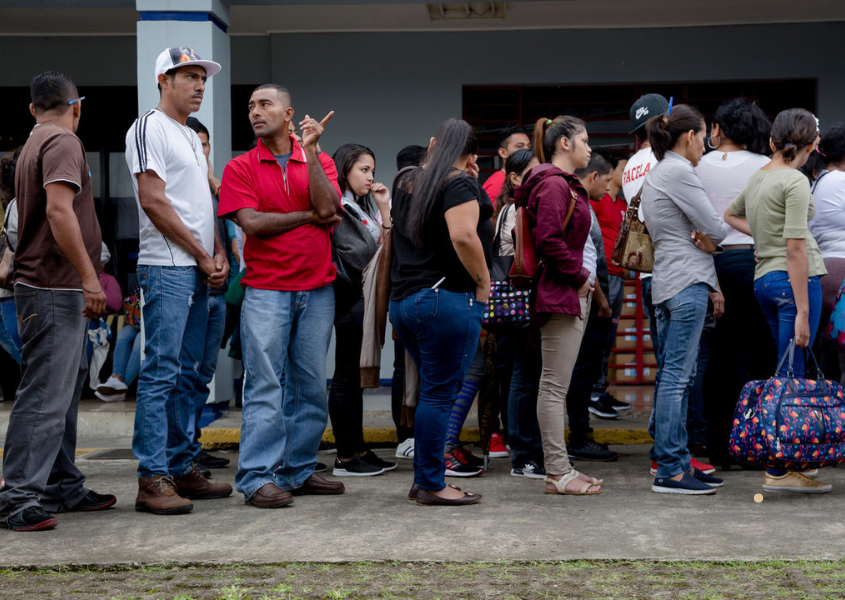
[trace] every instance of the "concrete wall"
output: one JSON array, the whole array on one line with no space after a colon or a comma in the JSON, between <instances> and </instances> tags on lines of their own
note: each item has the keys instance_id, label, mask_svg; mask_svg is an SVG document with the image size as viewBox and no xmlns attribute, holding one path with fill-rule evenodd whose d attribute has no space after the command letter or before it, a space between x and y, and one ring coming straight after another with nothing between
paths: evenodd
<instances>
[{"instance_id":1,"label":"concrete wall","mask_svg":"<svg viewBox=\"0 0 845 600\"><path fill-rule=\"evenodd\" d=\"M845 118L845 77L841 69L841 41L845 36L845 23L819 24L767 25L639 30L582 30L438 33L277 34L271 35L270 64L273 81L291 88L297 113L322 116L331 108L337 111L324 136L327 150L349 141L371 146L379 159L377 176L387 182L393 176L395 152L411 142L425 145L444 119L461 116L463 84L604 83L818 77L818 108L822 126ZM242 42L236 39L233 48Z\"/></svg>"}]
</instances>

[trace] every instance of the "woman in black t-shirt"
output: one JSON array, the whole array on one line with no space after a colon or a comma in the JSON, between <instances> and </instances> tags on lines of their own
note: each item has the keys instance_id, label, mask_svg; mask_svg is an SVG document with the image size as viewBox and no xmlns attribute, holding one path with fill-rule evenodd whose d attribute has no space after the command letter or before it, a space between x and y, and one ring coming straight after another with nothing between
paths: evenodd
<instances>
[{"instance_id":1,"label":"woman in black t-shirt","mask_svg":"<svg viewBox=\"0 0 845 600\"><path fill-rule=\"evenodd\" d=\"M432 142L427 163L398 182L392 210L394 251L391 266L390 318L394 327L420 371L420 396L415 417L415 483L409 494L420 504L464 505L479 502L480 495L465 494L445 484L444 442L451 408L475 352L490 288L489 270L493 235L492 204L478 183L475 156L478 144L473 130L465 121L450 119L443 124Z\"/></svg>"}]
</instances>

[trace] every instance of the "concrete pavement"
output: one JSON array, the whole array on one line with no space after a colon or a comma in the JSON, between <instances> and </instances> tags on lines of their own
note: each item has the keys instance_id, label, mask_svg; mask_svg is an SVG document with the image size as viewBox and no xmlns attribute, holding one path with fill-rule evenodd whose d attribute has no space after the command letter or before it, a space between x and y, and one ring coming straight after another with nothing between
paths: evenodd
<instances>
[{"instance_id":1,"label":"concrete pavement","mask_svg":"<svg viewBox=\"0 0 845 600\"><path fill-rule=\"evenodd\" d=\"M494 459L490 472L480 478L448 481L485 496L481 504L464 508L418 507L404 497L413 480L411 461L401 461L398 470L374 478L346 478L347 494L337 497L298 497L291 508L265 511L245 506L240 494L224 500L196 501L194 512L188 516L162 517L134 512L135 461L78 459L92 489L118 494L117 508L101 513L59 515L57 530L31 534L0 531L3 540L2 565L42 565L73 564L399 560L486 561L552 559L700 559L735 560L776 558L837 559L845 553L845 523L842 508L845 497L845 469L823 469L819 478L835 485L832 493L815 496L764 495L763 503L755 503L754 494L762 493L760 472L731 471L723 474L727 484L713 497L684 497L651 493L646 445L614 447L627 455L614 463L581 463L577 467L606 480L605 490L599 497L545 496L542 481L510 477L508 459ZM216 480L234 482L235 467L213 472ZM236 463L237 453L222 453L228 457ZM321 454L321 460L329 462L334 456ZM387 458L393 453L381 449L380 454Z\"/></svg>"}]
</instances>

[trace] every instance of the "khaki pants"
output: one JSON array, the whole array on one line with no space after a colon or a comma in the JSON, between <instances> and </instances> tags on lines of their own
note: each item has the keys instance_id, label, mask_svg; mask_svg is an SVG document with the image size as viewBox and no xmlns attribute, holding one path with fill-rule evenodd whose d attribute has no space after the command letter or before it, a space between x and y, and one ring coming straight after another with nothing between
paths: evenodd
<instances>
[{"instance_id":1,"label":"khaki pants","mask_svg":"<svg viewBox=\"0 0 845 600\"><path fill-rule=\"evenodd\" d=\"M572 469L566 449L565 433L565 402L574 366L577 359L589 312L591 299L589 295L580 299L581 307L581 318L571 315L555 314L541 328L541 348L543 365L539 388L537 409L538 419L542 437L546 472L550 475L560 475L568 473Z\"/></svg>"}]
</instances>

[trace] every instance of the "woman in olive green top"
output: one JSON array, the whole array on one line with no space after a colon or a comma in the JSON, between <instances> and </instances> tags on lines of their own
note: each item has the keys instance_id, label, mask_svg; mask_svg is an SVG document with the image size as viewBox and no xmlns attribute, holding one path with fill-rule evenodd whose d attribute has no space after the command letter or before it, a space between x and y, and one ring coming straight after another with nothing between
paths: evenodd
<instances>
[{"instance_id":1,"label":"woman in olive green top","mask_svg":"<svg viewBox=\"0 0 845 600\"><path fill-rule=\"evenodd\" d=\"M724 213L727 224L754 238L758 262L755 271L755 294L766 315L781 357L793 339L803 349L812 345L818 328L822 304L820 279L826 272L818 247L808 228L808 222L816 213L807 178L798 170L816 148L819 140L818 122L810 112L802 109L790 109L780 113L774 121L770 142L773 155L772 161L754 174L746 187ZM768 468L762 485L765 491L817 493L830 491L831 486L814 480L803 474ZM805 376L804 352L797 352L793 367L796 376Z\"/></svg>"}]
</instances>

